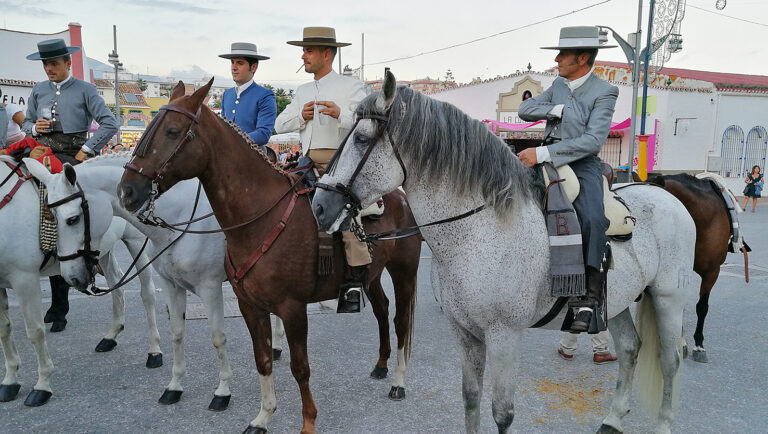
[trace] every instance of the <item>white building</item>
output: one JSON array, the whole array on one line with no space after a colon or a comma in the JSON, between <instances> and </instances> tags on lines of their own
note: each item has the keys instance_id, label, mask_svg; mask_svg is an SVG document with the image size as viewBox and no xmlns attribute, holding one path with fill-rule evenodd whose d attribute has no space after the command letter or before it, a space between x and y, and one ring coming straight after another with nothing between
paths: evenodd
<instances>
[{"instance_id":1,"label":"white building","mask_svg":"<svg viewBox=\"0 0 768 434\"><path fill-rule=\"evenodd\" d=\"M649 140L648 159L649 171L664 173L714 171L729 179L729 187L738 194L743 188L743 179L753 164L765 168L768 151L768 76L718 73L669 68L664 68L661 73L654 76L648 90L646 133L652 136ZM535 96L551 85L557 75L554 68L544 72L520 72L504 77L431 93L431 97L454 104L474 118L514 124L522 123L517 116L517 110L526 90ZM619 124L629 118L632 105L631 75L625 64L610 62L596 62L595 75L614 83L620 90L613 121ZM600 156L615 167L627 165L629 144L629 128L612 132ZM542 139L543 123L526 129L514 131L501 127L496 132L510 143L527 139L529 146Z\"/></svg>"}]
</instances>

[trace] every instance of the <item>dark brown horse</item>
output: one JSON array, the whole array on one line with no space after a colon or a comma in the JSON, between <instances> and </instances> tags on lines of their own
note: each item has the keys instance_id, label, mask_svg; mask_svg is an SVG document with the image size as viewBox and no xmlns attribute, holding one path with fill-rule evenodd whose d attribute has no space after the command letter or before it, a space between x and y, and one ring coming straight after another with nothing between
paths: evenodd
<instances>
[{"instance_id":1,"label":"dark brown horse","mask_svg":"<svg viewBox=\"0 0 768 434\"><path fill-rule=\"evenodd\" d=\"M693 361L707 363L707 356L703 344L704 337L703 332L704 323L708 310L708 302L710 293L719 276L721 264L725 263L731 234L727 206L718 186L712 181L705 179L699 179L687 174L677 174L675 175L658 176L648 180L663 187L681 201L689 212L696 225L696 237L694 267L694 271L701 276L700 295L699 300L696 305L697 325L694 334L695 347L692 352Z\"/></svg>"},{"instance_id":2,"label":"dark brown horse","mask_svg":"<svg viewBox=\"0 0 768 434\"><path fill-rule=\"evenodd\" d=\"M154 187L161 194L180 180L197 177L202 183L216 217L226 233L229 275L251 338L261 386L261 408L258 416L250 423L246 432L265 432L276 407L275 387L272 366L270 312L283 319L291 356L291 369L301 393L303 421L302 433L314 433L317 410L309 386L310 371L307 354L307 303L337 298L344 267L343 249L336 249L333 259L333 273L319 277L318 228L308 199L295 184L297 178L287 174L268 161L262 152L254 149L241 133L201 104L213 81L189 96L185 96L182 82L175 88L170 102L151 123L132 160L123 176L119 189L122 204L129 210L136 210L148 201ZM398 362L390 397L397 400L404 397L405 364L410 350L411 334L416 297L416 276L420 252L420 238L411 238L377 242L372 250L374 260L369 269L370 300L379 323L380 337L379 359L371 376L382 378L385 374L389 354L388 303L380 282L381 273L386 267L394 284L396 303L395 326L398 342ZM381 220L364 222L366 232L377 232L416 224L404 194L396 192L384 197L386 211ZM249 268L243 264L253 263L261 251L262 256ZM238 277L232 278L233 270L240 271Z\"/></svg>"}]
</instances>

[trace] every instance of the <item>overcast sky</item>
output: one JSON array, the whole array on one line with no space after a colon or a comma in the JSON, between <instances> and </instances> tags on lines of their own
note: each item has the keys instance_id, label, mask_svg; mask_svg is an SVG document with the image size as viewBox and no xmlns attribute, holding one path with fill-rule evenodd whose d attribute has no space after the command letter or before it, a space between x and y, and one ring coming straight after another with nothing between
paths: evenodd
<instances>
[{"instance_id":1,"label":"overcast sky","mask_svg":"<svg viewBox=\"0 0 768 434\"><path fill-rule=\"evenodd\" d=\"M228 61L216 55L229 51L230 42L245 41L257 43L260 54L272 57L259 65L256 81L293 87L312 78L300 68L301 48L287 45L285 41L301 39L303 26L335 26L338 40L354 44L341 50L342 62L356 68L361 64L361 35L365 33L365 63L369 64L434 50L523 26L606 1L602 0L412 1L309 1L303 0L271 1L236 0L219 2L190 0L142 0L56 1L0 0L0 25L7 29L38 33L52 33L65 30L69 22L79 22L83 28L83 41L87 56L106 62L112 47L112 24L117 25L119 57L130 72L169 75L176 71L198 71L229 77ZM467 45L410 59L386 63L398 78L406 80L425 77L442 78L450 68L458 82L468 82L474 77L490 78L524 69L530 61L534 70L541 71L553 65L554 51L539 50L539 46L556 44L560 26L607 24L624 36L637 28L638 0L611 0L589 9ZM667 65L671 67L726 72L768 75L768 0L728 0L725 10L715 11L715 0L688 0L685 17L682 23L683 51L673 55ZM619 48L602 51L598 59L617 61L627 60ZM381 78L385 64L365 66L366 79ZM703 11L694 7L760 23L753 24ZM643 30L647 25L649 0L643 4Z\"/></svg>"}]
</instances>

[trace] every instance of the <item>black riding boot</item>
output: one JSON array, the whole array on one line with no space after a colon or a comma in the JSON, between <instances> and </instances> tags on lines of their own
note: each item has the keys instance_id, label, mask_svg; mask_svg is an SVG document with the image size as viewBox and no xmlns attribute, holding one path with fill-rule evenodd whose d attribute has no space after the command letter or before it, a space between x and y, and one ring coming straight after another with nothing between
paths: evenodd
<instances>
[{"instance_id":1,"label":"black riding boot","mask_svg":"<svg viewBox=\"0 0 768 434\"><path fill-rule=\"evenodd\" d=\"M64 330L67 323L66 316L69 310L68 296L69 286L62 276L51 276L49 279L51 290L51 305L44 318L44 322L49 323L53 323L51 327L51 332L60 332Z\"/></svg>"},{"instance_id":2,"label":"black riding boot","mask_svg":"<svg viewBox=\"0 0 768 434\"><path fill-rule=\"evenodd\" d=\"M574 333L588 332L591 334L597 333L606 329L605 323L602 321L601 314L605 301L605 294L607 271L607 267L603 267L604 271L600 271L592 267L587 266L586 269L586 295L571 304L577 311L574 319L569 330Z\"/></svg>"},{"instance_id":3,"label":"black riding boot","mask_svg":"<svg viewBox=\"0 0 768 434\"><path fill-rule=\"evenodd\" d=\"M340 294L337 309L337 313L359 313L361 305L363 289L367 283L367 271L368 265L356 266L352 267L348 266L346 270L346 280L341 285L339 289Z\"/></svg>"}]
</instances>

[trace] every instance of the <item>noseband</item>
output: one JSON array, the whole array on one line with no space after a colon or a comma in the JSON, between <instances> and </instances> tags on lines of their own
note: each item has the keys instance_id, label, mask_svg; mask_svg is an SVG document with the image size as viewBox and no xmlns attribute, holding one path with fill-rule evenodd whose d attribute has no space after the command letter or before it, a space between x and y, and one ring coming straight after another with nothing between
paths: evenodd
<instances>
[{"instance_id":1,"label":"noseband","mask_svg":"<svg viewBox=\"0 0 768 434\"><path fill-rule=\"evenodd\" d=\"M315 187L335 192L343 196L347 210L352 214L352 217L356 216L362 209L361 202L357 196L352 192L352 186L372 152L374 147L381 139L385 131L394 153L402 169L404 177L403 184L407 178L407 171L402 159L394 144L390 120L391 112L391 106L384 115L374 114L358 117L349 132L340 145L337 151L329 162L326 173L334 174L335 168L339 158L350 136L355 130L359 122L364 119L374 120L384 125L379 127L376 134L368 145L366 150L363 156L349 180L347 185L339 183L334 185L318 182Z\"/></svg>"},{"instance_id":2,"label":"noseband","mask_svg":"<svg viewBox=\"0 0 768 434\"><path fill-rule=\"evenodd\" d=\"M151 220L152 213L154 206L154 200L159 196L160 192L159 184L164 178L172 160L180 151L185 144L191 141L195 138L194 126L199 123L202 105L195 114L183 108L171 105L165 105L160 107L158 115L151 122L145 134L143 134L133 153L133 158L123 166L126 170L130 170L150 179L151 183L151 192L148 205L145 211L139 214L138 218L143 222ZM147 169L140 166L134 161L136 157L143 157L146 153L159 125L168 111L179 113L190 119L190 124L184 136L179 142L172 153L162 164L159 170Z\"/></svg>"},{"instance_id":3,"label":"noseband","mask_svg":"<svg viewBox=\"0 0 768 434\"><path fill-rule=\"evenodd\" d=\"M95 275L94 270L97 265L100 254L100 250L92 250L91 243L90 218L89 207L88 202L79 183L75 182L78 192L52 203L47 204L48 208L52 209L77 199L81 199L81 206L83 218L84 234L83 249L79 249L74 253L67 255L63 255L57 252L57 260L61 262L74 260L82 257L85 262L90 281L87 283L93 284L95 280Z\"/></svg>"}]
</instances>

